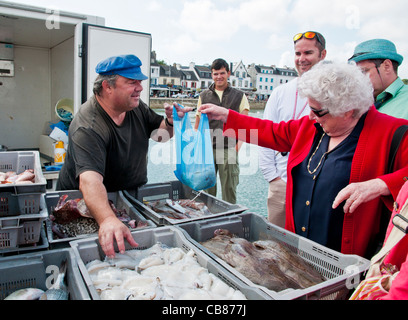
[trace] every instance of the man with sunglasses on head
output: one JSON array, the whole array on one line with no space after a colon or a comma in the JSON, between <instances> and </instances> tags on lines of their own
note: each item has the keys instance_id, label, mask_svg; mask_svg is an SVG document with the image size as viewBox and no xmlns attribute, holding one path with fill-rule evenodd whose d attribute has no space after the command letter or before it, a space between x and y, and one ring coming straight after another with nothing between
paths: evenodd
<instances>
[{"instance_id":1,"label":"man with sunglasses on head","mask_svg":"<svg viewBox=\"0 0 408 320\"><path fill-rule=\"evenodd\" d=\"M400 118L408 119L408 88L398 76L398 68L403 61L403 57L397 53L396 46L391 41L383 39L372 39L359 44L355 49L353 56L348 60L356 62L363 72L369 75L374 91L375 105L378 110L383 113Z\"/></svg>"},{"instance_id":2,"label":"man with sunglasses on head","mask_svg":"<svg viewBox=\"0 0 408 320\"><path fill-rule=\"evenodd\" d=\"M286 198L287 164L288 154L279 152L268 148L260 148L259 155L259 165L265 179L269 184L267 204L268 212L268 221L281 227L285 227L285 208ZM289 82L274 89L266 105L263 118L277 122L298 119L310 113L310 111L307 99L299 96L297 89L298 78ZM295 56L294 60L296 68L300 77L315 65L326 57L326 42L324 38L320 33L312 31L296 34L293 39L294 43Z\"/></svg>"}]
</instances>

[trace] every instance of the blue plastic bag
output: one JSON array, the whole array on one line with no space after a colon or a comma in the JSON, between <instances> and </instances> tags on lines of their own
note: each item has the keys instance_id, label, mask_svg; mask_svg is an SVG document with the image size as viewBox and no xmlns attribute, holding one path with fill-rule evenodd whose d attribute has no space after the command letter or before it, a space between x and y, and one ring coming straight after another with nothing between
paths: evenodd
<instances>
[{"instance_id":1,"label":"blue plastic bag","mask_svg":"<svg viewBox=\"0 0 408 320\"><path fill-rule=\"evenodd\" d=\"M214 186L216 182L216 176L210 132L208 118L206 114L201 114L200 121L197 132L192 127L190 117L186 113L182 119L178 117L176 109L173 108L174 133L175 137L177 162L176 166L175 175L180 182L197 191L203 190ZM180 105L182 109L184 107Z\"/></svg>"}]
</instances>

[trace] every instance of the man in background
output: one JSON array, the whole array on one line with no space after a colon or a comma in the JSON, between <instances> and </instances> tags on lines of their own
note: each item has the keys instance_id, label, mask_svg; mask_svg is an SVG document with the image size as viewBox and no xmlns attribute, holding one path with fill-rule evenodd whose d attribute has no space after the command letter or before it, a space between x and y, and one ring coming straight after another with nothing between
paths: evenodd
<instances>
[{"instance_id":1,"label":"man in background","mask_svg":"<svg viewBox=\"0 0 408 320\"><path fill-rule=\"evenodd\" d=\"M403 61L403 57L397 53L396 46L391 41L383 39L371 39L360 44L355 48L354 55L348 60L356 62L363 72L368 74L372 83L374 89L375 107L381 112L395 117L408 119L408 88L398 76L398 68Z\"/></svg>"},{"instance_id":2,"label":"man in background","mask_svg":"<svg viewBox=\"0 0 408 320\"><path fill-rule=\"evenodd\" d=\"M237 199L236 190L239 183L239 171L238 153L241 146L242 142L237 143L236 139L223 137L223 122L216 120L210 120L209 124L212 136L215 167L220 179L222 194L222 199L230 203L235 204ZM248 100L245 94L241 91L231 87L228 80L231 73L227 62L223 59L217 59L213 61L211 68L211 73L214 83L207 89L201 93L199 98L197 108L201 106L201 104L212 103L222 107L236 111L247 115L250 108ZM214 196L217 195L217 185L205 191ZM197 113L195 125L195 129L197 130L201 114Z\"/></svg>"}]
</instances>

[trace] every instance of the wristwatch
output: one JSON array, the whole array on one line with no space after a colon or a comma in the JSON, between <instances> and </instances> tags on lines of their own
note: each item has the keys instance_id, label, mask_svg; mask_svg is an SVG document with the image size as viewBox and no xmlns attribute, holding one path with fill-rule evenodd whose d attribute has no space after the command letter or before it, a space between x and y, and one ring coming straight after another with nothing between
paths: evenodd
<instances>
[{"instance_id":1,"label":"wristwatch","mask_svg":"<svg viewBox=\"0 0 408 320\"><path fill-rule=\"evenodd\" d=\"M165 119L165 123L167 126L174 127L172 126L174 125L169 122L167 116Z\"/></svg>"}]
</instances>

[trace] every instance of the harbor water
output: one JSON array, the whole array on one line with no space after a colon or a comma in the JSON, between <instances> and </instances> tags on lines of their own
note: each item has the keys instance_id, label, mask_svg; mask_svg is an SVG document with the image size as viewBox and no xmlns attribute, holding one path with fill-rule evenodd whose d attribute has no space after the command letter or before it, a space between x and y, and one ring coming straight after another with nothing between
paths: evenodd
<instances>
[{"instance_id":1,"label":"harbor water","mask_svg":"<svg viewBox=\"0 0 408 320\"><path fill-rule=\"evenodd\" d=\"M267 205L266 205L268 189L268 184L264 179L259 167L258 154L258 146L244 143L241 148L239 154L240 171L239 184L237 188L237 203L238 203L248 208L248 212L256 213L266 217L267 215ZM174 138L165 143L158 143L152 140L150 142L148 161L148 183L157 183L177 180L174 173L176 161ZM259 117L263 117L263 111L250 111L250 116ZM221 199L221 191L219 186L217 189L217 197ZM194 114L190 112L190 118L194 127ZM160 114L164 114L162 111L154 110ZM218 187L220 184L218 179Z\"/></svg>"}]
</instances>

